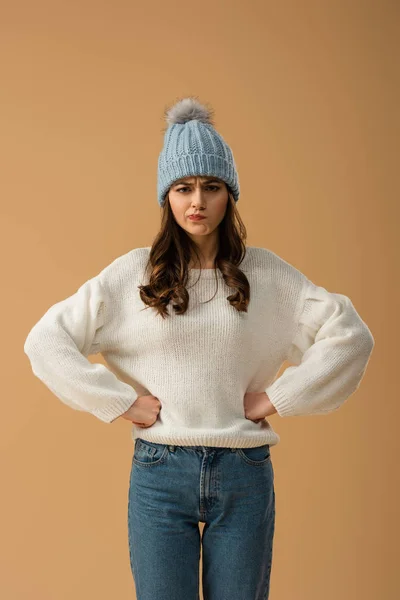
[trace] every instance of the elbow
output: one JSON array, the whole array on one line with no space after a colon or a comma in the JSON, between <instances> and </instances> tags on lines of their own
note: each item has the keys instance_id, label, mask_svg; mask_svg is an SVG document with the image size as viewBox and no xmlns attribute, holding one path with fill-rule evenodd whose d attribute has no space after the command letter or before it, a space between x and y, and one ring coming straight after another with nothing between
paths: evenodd
<instances>
[{"instance_id":1,"label":"elbow","mask_svg":"<svg viewBox=\"0 0 400 600\"><path fill-rule=\"evenodd\" d=\"M31 330L25 340L24 345L24 352L30 359L34 356L37 355L41 347L40 336L38 333L37 324Z\"/></svg>"},{"instance_id":2,"label":"elbow","mask_svg":"<svg viewBox=\"0 0 400 600\"><path fill-rule=\"evenodd\" d=\"M33 338L31 332L30 332L25 340L23 350L24 348L24 353L29 357L31 356L34 345L32 338Z\"/></svg>"},{"instance_id":3,"label":"elbow","mask_svg":"<svg viewBox=\"0 0 400 600\"><path fill-rule=\"evenodd\" d=\"M363 320L358 319L353 328L352 333L350 337L352 338L353 354L358 356L363 357L368 359L372 352L375 345L375 340L370 330Z\"/></svg>"},{"instance_id":4,"label":"elbow","mask_svg":"<svg viewBox=\"0 0 400 600\"><path fill-rule=\"evenodd\" d=\"M375 345L375 340L369 328L365 325L363 329L362 338L362 346L368 358L371 354Z\"/></svg>"}]
</instances>

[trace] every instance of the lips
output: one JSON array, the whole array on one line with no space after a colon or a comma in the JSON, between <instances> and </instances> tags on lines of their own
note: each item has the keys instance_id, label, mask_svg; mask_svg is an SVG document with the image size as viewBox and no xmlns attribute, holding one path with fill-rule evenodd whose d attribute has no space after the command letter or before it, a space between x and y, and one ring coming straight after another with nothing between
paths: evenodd
<instances>
[{"instance_id":1,"label":"lips","mask_svg":"<svg viewBox=\"0 0 400 600\"><path fill-rule=\"evenodd\" d=\"M201 220L205 218L204 216L198 215L189 215L189 217L188 218L192 220Z\"/></svg>"}]
</instances>

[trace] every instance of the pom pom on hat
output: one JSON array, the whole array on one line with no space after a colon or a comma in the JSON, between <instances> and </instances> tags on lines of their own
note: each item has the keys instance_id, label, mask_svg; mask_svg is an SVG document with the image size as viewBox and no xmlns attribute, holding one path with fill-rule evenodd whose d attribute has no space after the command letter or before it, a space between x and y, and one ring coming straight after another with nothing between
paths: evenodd
<instances>
[{"instance_id":1,"label":"pom pom on hat","mask_svg":"<svg viewBox=\"0 0 400 600\"><path fill-rule=\"evenodd\" d=\"M195 119L199 121L213 125L212 114L212 109L207 107L199 102L195 97L187 97L179 101L170 108L165 111L165 118L168 125L178 124L182 124Z\"/></svg>"}]
</instances>

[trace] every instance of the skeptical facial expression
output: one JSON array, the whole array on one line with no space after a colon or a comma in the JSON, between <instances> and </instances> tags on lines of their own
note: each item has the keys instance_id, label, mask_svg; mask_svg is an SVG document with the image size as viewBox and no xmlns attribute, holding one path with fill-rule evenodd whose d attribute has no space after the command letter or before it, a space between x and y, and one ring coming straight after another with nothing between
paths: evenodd
<instances>
[{"instance_id":1,"label":"skeptical facial expression","mask_svg":"<svg viewBox=\"0 0 400 600\"><path fill-rule=\"evenodd\" d=\"M224 181L215 177L188 176L175 181L171 187L169 193L169 200L171 209L178 224L189 234L193 236L209 234L217 227L224 217L228 200L228 189ZM206 218L198 220L192 220L188 217L194 214L200 215Z\"/></svg>"}]
</instances>

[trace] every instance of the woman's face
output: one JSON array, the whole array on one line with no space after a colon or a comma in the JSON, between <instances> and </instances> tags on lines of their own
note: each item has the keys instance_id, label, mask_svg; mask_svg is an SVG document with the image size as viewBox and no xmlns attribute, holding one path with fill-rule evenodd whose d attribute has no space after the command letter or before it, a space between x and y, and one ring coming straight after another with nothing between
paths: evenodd
<instances>
[{"instance_id":1,"label":"woman's face","mask_svg":"<svg viewBox=\"0 0 400 600\"><path fill-rule=\"evenodd\" d=\"M228 200L228 189L224 181L215 177L187 176L174 182L169 191L169 200L172 212L177 222L191 237L207 235L216 229L223 218L225 213ZM187 217L193 213L200 214L206 218L199 220L192 220Z\"/></svg>"}]
</instances>

